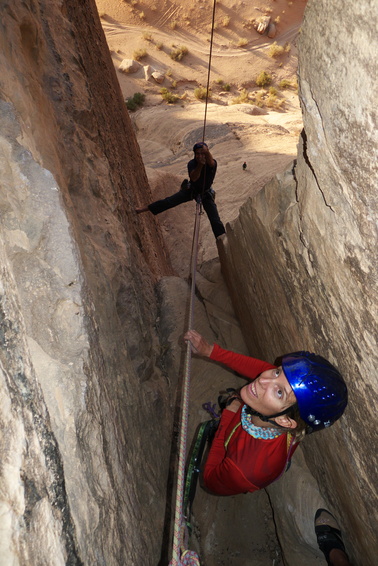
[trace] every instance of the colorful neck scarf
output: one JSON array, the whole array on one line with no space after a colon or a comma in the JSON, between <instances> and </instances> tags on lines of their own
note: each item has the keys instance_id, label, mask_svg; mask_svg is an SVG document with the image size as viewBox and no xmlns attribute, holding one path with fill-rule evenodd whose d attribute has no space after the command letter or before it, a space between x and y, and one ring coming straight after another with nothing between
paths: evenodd
<instances>
[{"instance_id":1,"label":"colorful neck scarf","mask_svg":"<svg viewBox=\"0 0 378 566\"><path fill-rule=\"evenodd\" d=\"M246 410L248 405L244 405L242 409L241 416L241 426L248 434L257 439L272 439L276 438L282 434L286 432L273 427L261 427L257 426L252 423L252 416Z\"/></svg>"}]
</instances>

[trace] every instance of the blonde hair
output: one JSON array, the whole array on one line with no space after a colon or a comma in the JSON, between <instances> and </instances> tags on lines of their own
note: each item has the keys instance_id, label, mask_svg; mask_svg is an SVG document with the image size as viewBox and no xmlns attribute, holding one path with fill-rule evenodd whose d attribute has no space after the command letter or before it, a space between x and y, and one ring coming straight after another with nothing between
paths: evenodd
<instances>
[{"instance_id":1,"label":"blonde hair","mask_svg":"<svg viewBox=\"0 0 378 566\"><path fill-rule=\"evenodd\" d=\"M285 414L290 418L296 421L297 425L295 429L286 429L293 434L297 442L301 441L307 433L307 426L306 422L302 419L300 415L298 403L291 405Z\"/></svg>"}]
</instances>

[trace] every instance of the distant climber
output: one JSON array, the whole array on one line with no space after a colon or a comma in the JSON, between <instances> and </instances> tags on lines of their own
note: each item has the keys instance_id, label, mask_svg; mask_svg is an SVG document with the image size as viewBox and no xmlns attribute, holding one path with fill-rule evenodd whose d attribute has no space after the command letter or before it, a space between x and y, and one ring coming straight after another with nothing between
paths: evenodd
<instances>
[{"instance_id":1,"label":"distant climber","mask_svg":"<svg viewBox=\"0 0 378 566\"><path fill-rule=\"evenodd\" d=\"M247 168L247 164L245 161L242 166L243 170L246 170Z\"/></svg>"},{"instance_id":2,"label":"distant climber","mask_svg":"<svg viewBox=\"0 0 378 566\"><path fill-rule=\"evenodd\" d=\"M193 145L194 158L188 162L187 168L190 181L184 180L179 191L172 195L144 206L134 209L138 214L149 211L156 215L181 204L200 197L204 209L208 217L215 237L220 236L226 232L223 223L221 222L215 201L215 192L212 188L212 184L216 174L217 166L217 162L212 156L206 143L200 142Z\"/></svg>"}]
</instances>

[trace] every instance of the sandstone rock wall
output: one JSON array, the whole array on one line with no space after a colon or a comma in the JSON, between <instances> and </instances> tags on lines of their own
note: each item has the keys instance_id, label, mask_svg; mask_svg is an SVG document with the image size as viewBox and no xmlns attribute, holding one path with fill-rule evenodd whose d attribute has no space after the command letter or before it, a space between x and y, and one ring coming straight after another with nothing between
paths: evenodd
<instances>
[{"instance_id":1,"label":"sandstone rock wall","mask_svg":"<svg viewBox=\"0 0 378 566\"><path fill-rule=\"evenodd\" d=\"M377 364L377 228L378 224L377 187L378 182L377 159L378 146L376 101L377 93L377 69L372 63L378 45L372 34L378 19L377 9L372 2L344 2L341 10L337 2L317 0L308 4L300 38L299 77L304 129L298 148L298 161L288 171L272 180L257 197L243 205L238 219L227 229L228 239L221 254L223 267L251 353L272 361L280 354L298 349L317 351L334 362L345 376L349 389L350 401L345 416L331 429L309 437L303 444L307 462L331 508L337 513L345 533L348 549L356 565L375 565L377 552L377 413L375 399L377 392L376 368ZM306 502L306 489L303 485L302 510ZM286 521L294 511L288 503Z\"/></svg>"},{"instance_id":2,"label":"sandstone rock wall","mask_svg":"<svg viewBox=\"0 0 378 566\"><path fill-rule=\"evenodd\" d=\"M157 307L153 284L162 275L171 273L158 230L151 223L150 233L132 211L139 198L148 198L149 190L141 157L115 75L94 2L35 0L16 2L4 0L0 7L0 124L1 382L1 474L0 565L126 564L155 563L161 549L172 420L170 402L176 383L168 382L157 366L159 347L156 327Z\"/></svg>"}]
</instances>

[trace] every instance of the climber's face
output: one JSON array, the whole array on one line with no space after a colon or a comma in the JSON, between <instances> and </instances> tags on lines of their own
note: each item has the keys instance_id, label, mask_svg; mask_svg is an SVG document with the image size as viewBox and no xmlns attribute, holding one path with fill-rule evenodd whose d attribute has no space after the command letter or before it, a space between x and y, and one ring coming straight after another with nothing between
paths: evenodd
<instances>
[{"instance_id":1,"label":"climber's face","mask_svg":"<svg viewBox=\"0 0 378 566\"><path fill-rule=\"evenodd\" d=\"M278 367L262 372L257 378L241 389L240 395L245 404L246 404L256 411L266 416L273 415L283 411L296 403L296 397L281 367Z\"/></svg>"},{"instance_id":2,"label":"climber's face","mask_svg":"<svg viewBox=\"0 0 378 566\"><path fill-rule=\"evenodd\" d=\"M202 148L200 148L195 151L195 157L196 161L203 164L206 163L206 149Z\"/></svg>"}]
</instances>

